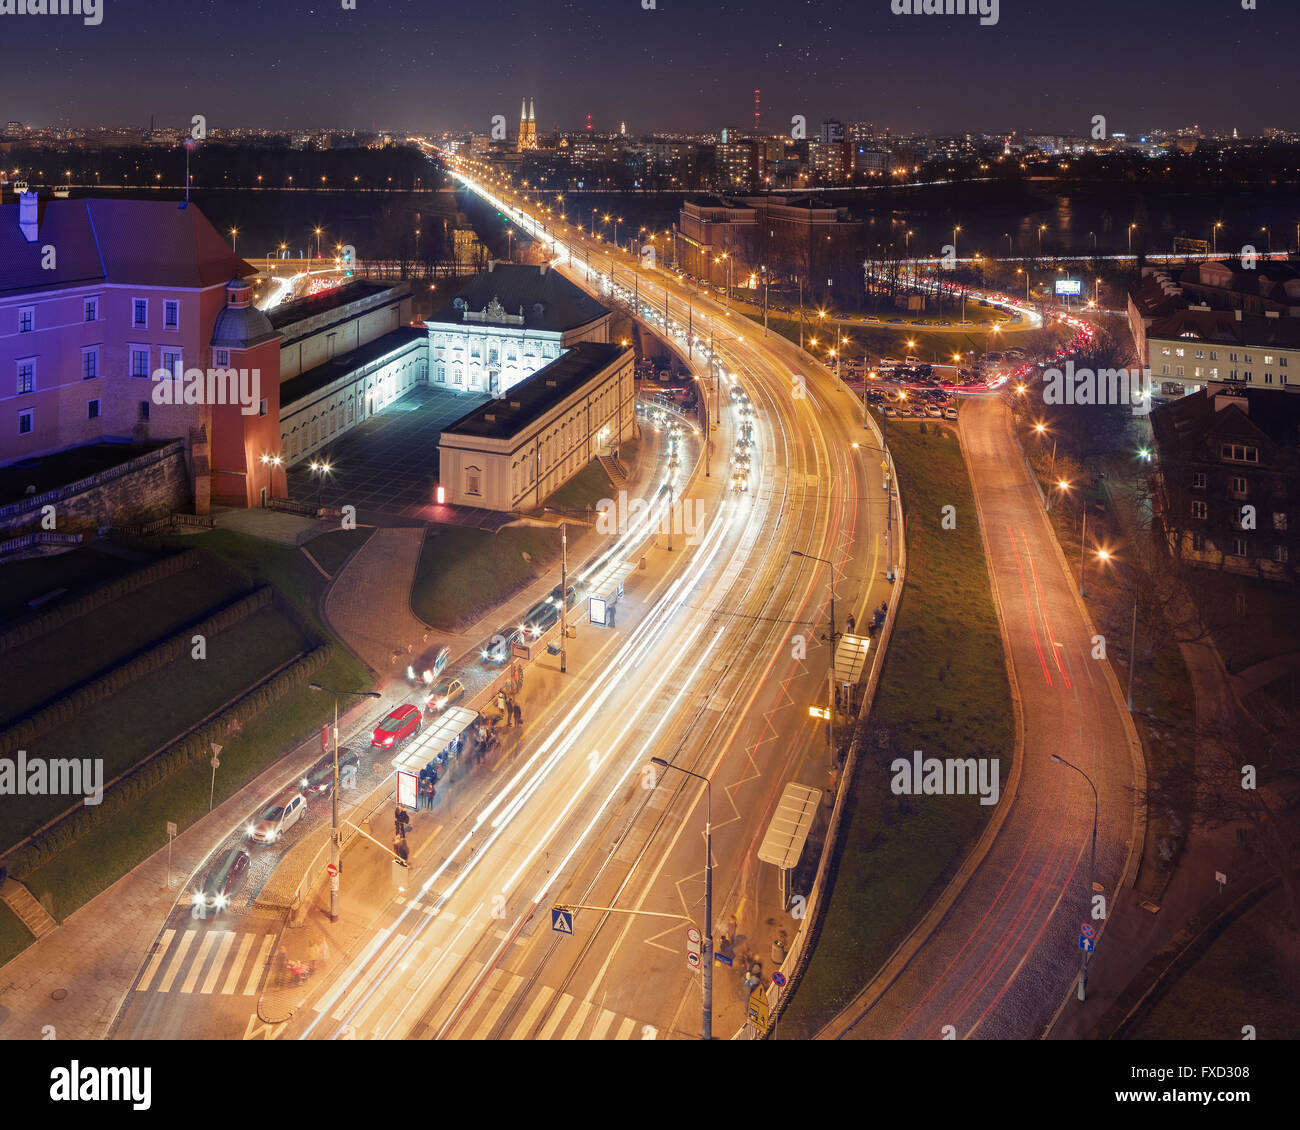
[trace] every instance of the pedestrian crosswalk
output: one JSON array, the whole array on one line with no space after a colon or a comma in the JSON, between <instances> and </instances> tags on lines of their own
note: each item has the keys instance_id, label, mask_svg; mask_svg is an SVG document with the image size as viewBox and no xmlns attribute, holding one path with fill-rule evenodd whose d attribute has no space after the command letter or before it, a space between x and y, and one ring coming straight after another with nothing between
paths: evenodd
<instances>
[{"instance_id":1,"label":"pedestrian crosswalk","mask_svg":"<svg viewBox=\"0 0 1300 1130\"><path fill-rule=\"evenodd\" d=\"M163 932L136 987L136 992L148 992L232 996L236 995L251 996L256 993L275 939L275 934L194 928L185 930L168 929Z\"/></svg>"},{"instance_id":2,"label":"pedestrian crosswalk","mask_svg":"<svg viewBox=\"0 0 1300 1130\"><path fill-rule=\"evenodd\" d=\"M314 1012L327 1012L331 1020L349 1025L360 1039L392 1038L404 1034L399 1018L408 1025L429 1012L429 1029L452 1039L566 1040L653 1039L659 1034L655 1028L540 983L530 990L523 976L498 967L483 978L483 963L398 931L372 939L353 968L361 971L341 994L328 994L312 1003ZM464 996L476 985L474 999L462 1007Z\"/></svg>"}]
</instances>

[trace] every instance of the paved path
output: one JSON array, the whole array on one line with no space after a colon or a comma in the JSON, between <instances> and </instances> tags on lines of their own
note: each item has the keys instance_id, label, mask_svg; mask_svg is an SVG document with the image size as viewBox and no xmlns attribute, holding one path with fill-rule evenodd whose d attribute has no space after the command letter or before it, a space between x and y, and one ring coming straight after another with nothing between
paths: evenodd
<instances>
[{"instance_id":1,"label":"paved path","mask_svg":"<svg viewBox=\"0 0 1300 1130\"><path fill-rule=\"evenodd\" d=\"M294 772L300 772L319 758L319 738L314 735L180 835L172 843L170 858L166 847L150 856L117 882L69 916L59 928L41 938L0 969L0 1039L42 1039L45 1026L53 1026L55 1039L102 1039L184 885L219 841ZM367 703L355 708L357 721L373 706ZM350 714L339 719L344 727Z\"/></svg>"},{"instance_id":2,"label":"paved path","mask_svg":"<svg viewBox=\"0 0 1300 1130\"><path fill-rule=\"evenodd\" d=\"M423 527L379 528L345 566L325 597L324 614L332 630L340 636L382 680L396 668L395 652L406 657L408 644L417 652L422 650L429 630L410 610L410 590L425 534Z\"/></svg>"}]
</instances>

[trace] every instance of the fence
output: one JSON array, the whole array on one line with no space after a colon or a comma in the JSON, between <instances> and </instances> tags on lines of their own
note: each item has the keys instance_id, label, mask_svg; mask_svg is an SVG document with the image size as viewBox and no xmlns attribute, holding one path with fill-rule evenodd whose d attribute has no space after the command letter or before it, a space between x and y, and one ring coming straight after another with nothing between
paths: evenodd
<instances>
[{"instance_id":1,"label":"fence","mask_svg":"<svg viewBox=\"0 0 1300 1130\"><path fill-rule=\"evenodd\" d=\"M6 540L0 543L0 556L16 552L39 545L61 545L68 546L81 544L83 540L83 534L65 534L42 531Z\"/></svg>"}]
</instances>

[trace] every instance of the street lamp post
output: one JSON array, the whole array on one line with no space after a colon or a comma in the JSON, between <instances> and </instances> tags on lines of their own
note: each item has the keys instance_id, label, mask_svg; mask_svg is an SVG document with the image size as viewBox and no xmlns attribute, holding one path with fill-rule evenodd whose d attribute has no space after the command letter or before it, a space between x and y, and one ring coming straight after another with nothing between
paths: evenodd
<instances>
[{"instance_id":1,"label":"street lamp post","mask_svg":"<svg viewBox=\"0 0 1300 1130\"><path fill-rule=\"evenodd\" d=\"M1099 800L1095 785L1089 776L1082 769L1056 754L1051 754L1051 760L1066 766L1083 776L1092 790L1094 797L1094 815L1092 829L1089 871L1089 889L1096 889L1095 870L1095 861L1099 806ZM1081 950L1078 990L1078 1001L1086 1001L1087 971L1089 951ZM1085 900L1085 913L1091 909Z\"/></svg>"},{"instance_id":2,"label":"street lamp post","mask_svg":"<svg viewBox=\"0 0 1300 1130\"><path fill-rule=\"evenodd\" d=\"M309 469L317 476L318 488L317 510L319 511L321 506L321 494L325 478L332 470L331 466L325 461L312 461L309 465Z\"/></svg>"},{"instance_id":3,"label":"street lamp post","mask_svg":"<svg viewBox=\"0 0 1300 1130\"><path fill-rule=\"evenodd\" d=\"M330 886L330 919L332 923L338 921L341 883L339 810L338 805L339 783L338 750L338 696L346 694L367 698L381 698L380 692L367 692L335 689L316 683L309 683L310 690L323 691L334 694L333 755L332 818L331 827L331 864L333 868Z\"/></svg>"},{"instance_id":4,"label":"street lamp post","mask_svg":"<svg viewBox=\"0 0 1300 1130\"><path fill-rule=\"evenodd\" d=\"M713 979L712 890L713 868L711 845L711 783L708 777L668 762L660 757L651 758L652 763L662 768L676 770L704 782L706 787L706 883L704 932L702 962L703 966L702 991L702 1039L709 1042L712 1038L712 995Z\"/></svg>"},{"instance_id":5,"label":"street lamp post","mask_svg":"<svg viewBox=\"0 0 1300 1130\"><path fill-rule=\"evenodd\" d=\"M834 566L831 561L796 550L792 550L790 555L827 564L830 568L830 625L828 634L829 650L827 678L828 678L828 742L833 763L835 759L836 753L834 734L835 700L834 689L834 656L837 624L835 614Z\"/></svg>"}]
</instances>

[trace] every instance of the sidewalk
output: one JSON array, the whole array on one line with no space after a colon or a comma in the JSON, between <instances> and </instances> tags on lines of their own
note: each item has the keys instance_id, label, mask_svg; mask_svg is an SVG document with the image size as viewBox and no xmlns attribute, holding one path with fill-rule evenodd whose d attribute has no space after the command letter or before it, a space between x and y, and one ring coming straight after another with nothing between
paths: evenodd
<instances>
[{"instance_id":1,"label":"sidewalk","mask_svg":"<svg viewBox=\"0 0 1300 1130\"><path fill-rule=\"evenodd\" d=\"M1213 916L1242 892L1246 874L1234 827L1206 830L1193 821L1176 868L1161 886L1142 873L1134 886L1118 893L1102 943L1090 961L1088 999L1081 1006L1077 1000L1067 1001L1047 1034L1050 1039L1108 1038L1128 1010L1116 1002L1136 1001L1149 986L1137 983L1137 978L1152 975L1151 958L1164 950L1195 920ZM1234 695L1213 639L1206 638L1178 645L1196 697L1196 724L1203 727L1215 719L1231 717L1235 711ZM1140 519L1131 483L1123 477L1107 476L1108 493L1126 538L1134 543L1148 536ZM1215 873L1228 875L1229 884L1221 894ZM1189 617L1192 610L1185 604L1173 614Z\"/></svg>"},{"instance_id":2,"label":"sidewalk","mask_svg":"<svg viewBox=\"0 0 1300 1130\"><path fill-rule=\"evenodd\" d=\"M42 1026L53 1025L58 1039L102 1040L185 884L219 840L290 776L288 765L300 773L319 757L318 737L313 736L173 840L168 870L168 848L161 849L67 918L61 927L34 942L0 970L0 1039L42 1039ZM357 724L364 713L374 707L367 701L340 717L340 727Z\"/></svg>"}]
</instances>

